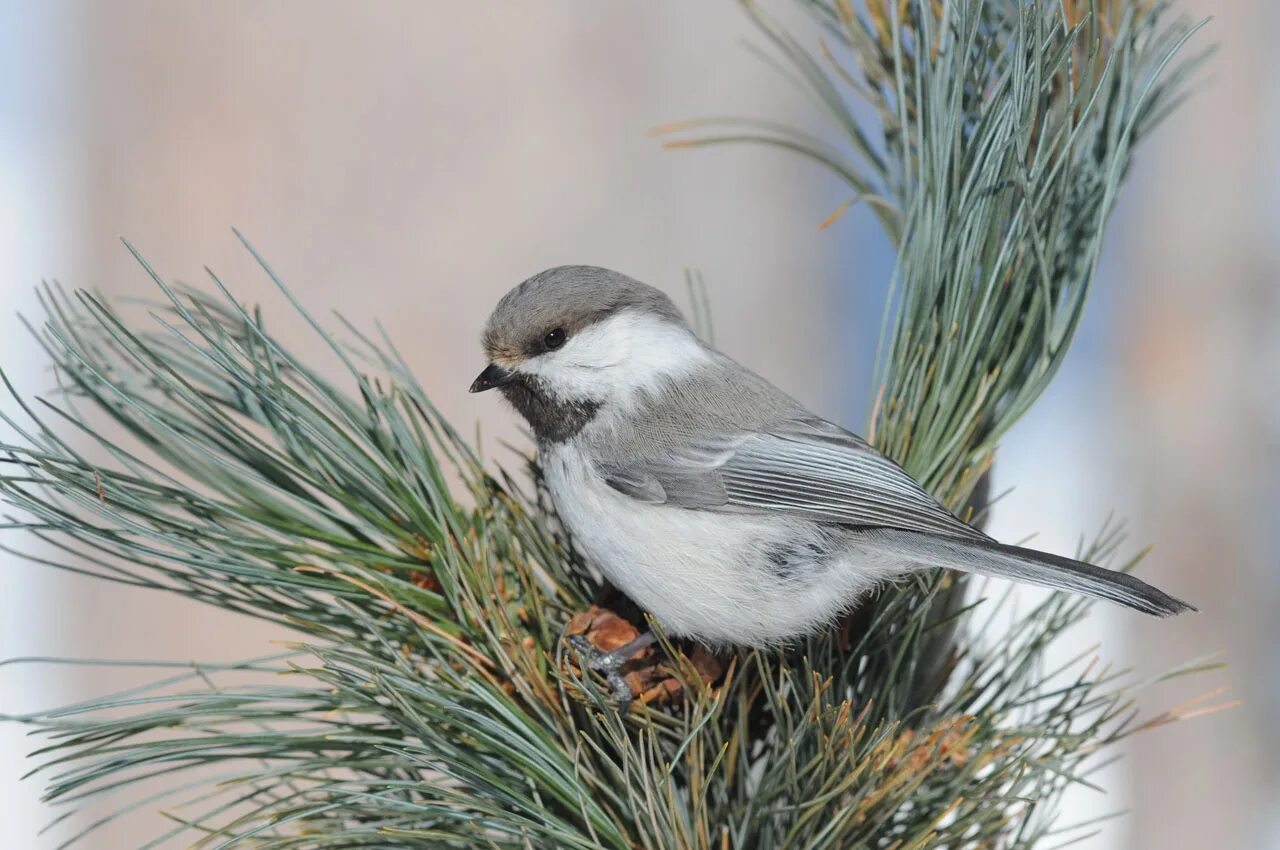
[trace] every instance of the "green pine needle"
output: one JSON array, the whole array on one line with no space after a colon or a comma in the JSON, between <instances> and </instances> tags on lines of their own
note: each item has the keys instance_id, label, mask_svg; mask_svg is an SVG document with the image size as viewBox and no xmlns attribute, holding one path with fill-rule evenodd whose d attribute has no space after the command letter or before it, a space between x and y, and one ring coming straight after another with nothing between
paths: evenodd
<instances>
[{"instance_id":1,"label":"green pine needle","mask_svg":"<svg viewBox=\"0 0 1280 850\"><path fill-rule=\"evenodd\" d=\"M575 558L550 511L536 475L493 473L438 412L386 336L326 328L288 298L344 368L337 380L289 349L211 273L206 290L172 286L137 257L162 294L145 322L129 321L97 295L45 288L42 341L58 375L60 393L2 416L21 436L0 449L0 496L16 516L5 521L43 543L39 562L139 588L164 590L275 623L297 639L288 652L234 664L155 665L155 684L24 717L44 738L38 778L67 813L120 794L121 809L162 808L174 825L164 836L203 847L668 848L1033 847L1065 837L1051 828L1061 790L1088 781L1112 742L1136 729L1129 680L1085 658L1045 671L1046 651L1090 606L1057 593L1022 614L942 576L885 589L840 631L814 636L790 651L740 652L710 687L672 650L683 699L619 714L598 682L579 673L560 638L568 620L599 594L598 578ZM1189 66L1169 70L1171 58L1194 28L1165 22L1163 3L1000 0L812 2L829 42L813 54L757 15L778 60L833 117L843 149L765 122L719 122L724 133L684 144L746 139L796 150L833 168L881 221L901 256L886 314L875 441L954 507L967 503L991 462L996 441L1036 399L1060 366L1079 322L1108 216L1135 145L1180 98ZM1080 556L1108 561L1120 540L1110 526ZM871 105L870 123L850 106L854 96Z\"/></svg>"}]
</instances>

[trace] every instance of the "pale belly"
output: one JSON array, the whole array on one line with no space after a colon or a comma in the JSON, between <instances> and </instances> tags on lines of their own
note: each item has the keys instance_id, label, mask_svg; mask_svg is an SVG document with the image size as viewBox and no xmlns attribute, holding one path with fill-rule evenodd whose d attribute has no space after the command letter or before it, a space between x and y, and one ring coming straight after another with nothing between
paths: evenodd
<instances>
[{"instance_id":1,"label":"pale belly","mask_svg":"<svg viewBox=\"0 0 1280 850\"><path fill-rule=\"evenodd\" d=\"M863 564L851 547L834 549L816 526L764 517L691 510L644 503L616 491L590 469L584 455L558 446L543 452L542 460L548 485L559 515L580 550L609 580L660 622L667 632L716 644L763 645L779 643L806 633L839 615L884 576L872 563ZM801 553L793 562L779 563L778 552ZM806 562L806 552L818 553Z\"/></svg>"}]
</instances>

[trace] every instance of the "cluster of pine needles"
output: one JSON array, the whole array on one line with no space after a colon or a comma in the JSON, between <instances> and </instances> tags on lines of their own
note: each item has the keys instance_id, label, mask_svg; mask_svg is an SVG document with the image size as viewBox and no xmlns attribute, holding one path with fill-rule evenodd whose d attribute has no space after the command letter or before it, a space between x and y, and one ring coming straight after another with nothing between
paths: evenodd
<instances>
[{"instance_id":1,"label":"cluster of pine needles","mask_svg":"<svg viewBox=\"0 0 1280 850\"><path fill-rule=\"evenodd\" d=\"M1107 762L1110 744L1144 726L1132 708L1134 681L1085 656L1048 670L1045 655L1090 603L1055 593L1025 612L942 575L884 589L839 629L783 651L745 651L712 659L666 640L648 670L654 698L619 713L602 682L582 672L563 638L567 628L604 633L606 590L557 525L534 466L501 473L442 417L386 335L323 325L288 297L341 367L337 378L289 349L213 275L202 289L170 284L137 257L161 294L142 322L92 293L44 289L47 322L36 332L55 366L59 393L37 403L18 398L6 421L21 437L0 449L0 495L15 516L6 522L36 540L24 557L140 590L162 590L274 623L292 642L278 653L235 663L157 664L155 684L21 718L43 737L38 775L67 814L113 796L123 803L71 839L138 808L164 809L174 825L147 847L178 839L203 847L322 848L1022 848L1060 843L1082 834L1053 824L1059 794ZM773 60L829 113L841 138L831 143L761 120L682 124L680 146L751 140L795 150L829 165L874 212L901 257L886 308L873 432L877 443L955 509L970 502L1001 436L1038 396L1066 356L1091 282L1104 227L1134 146L1179 99L1189 66L1169 63L1193 28L1165 20L1163 4L974 0L808 3L824 33L812 52L755 12ZM1120 538L1112 526L1077 554L1094 562L1110 560Z\"/></svg>"}]
</instances>

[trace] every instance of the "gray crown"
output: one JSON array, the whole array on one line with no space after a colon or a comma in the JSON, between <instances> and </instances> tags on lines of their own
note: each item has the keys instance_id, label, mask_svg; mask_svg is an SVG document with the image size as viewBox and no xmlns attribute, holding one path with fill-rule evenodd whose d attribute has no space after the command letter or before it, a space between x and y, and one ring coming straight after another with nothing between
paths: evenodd
<instances>
[{"instance_id":1,"label":"gray crown","mask_svg":"<svg viewBox=\"0 0 1280 850\"><path fill-rule=\"evenodd\" d=\"M571 336L582 329L624 310L632 309L657 315L685 326L685 319L670 299L659 290L615 271L594 266L562 266L549 269L531 277L507 293L496 306L483 333L482 344L491 362L513 361L540 353L547 333L559 327Z\"/></svg>"}]
</instances>

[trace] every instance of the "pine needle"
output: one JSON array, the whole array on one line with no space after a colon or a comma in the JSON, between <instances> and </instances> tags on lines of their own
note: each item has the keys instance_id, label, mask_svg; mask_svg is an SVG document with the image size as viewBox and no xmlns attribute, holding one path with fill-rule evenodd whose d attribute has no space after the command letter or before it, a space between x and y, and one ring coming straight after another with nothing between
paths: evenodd
<instances>
[{"instance_id":1,"label":"pine needle","mask_svg":"<svg viewBox=\"0 0 1280 850\"><path fill-rule=\"evenodd\" d=\"M289 653L230 665L155 663L166 679L73 706L16 718L38 732L46 798L67 813L103 799L162 808L174 823L165 836L207 847L664 848L1035 847L1048 840L1062 790L1088 781L1111 743L1133 732L1218 709L1196 700L1144 723L1134 715L1133 683L1088 655L1046 672L1047 653L1090 603L1055 593L1019 616L1000 599L965 601L966 583L943 575L884 589L843 624L785 651L740 652L708 688L693 664L677 656L669 666L682 697L619 714L598 681L581 673L560 638L567 623L599 593L598 578L578 560L550 510L538 476L493 471L437 410L388 340L343 323L340 336L313 317L244 242L343 371L337 379L289 348L211 272L209 292L170 284L134 252L162 296L138 322L92 293L42 289L48 319L39 333L62 390L40 406L15 396L17 443L0 447L0 495L14 517L5 521L50 546L39 562L143 588L160 589L280 625ZM1093 280L1103 233L1135 146L1180 98L1194 63L1170 64L1195 27L1168 19L1165 3L977 0L810 3L825 39L811 52L747 3L773 58L830 117L841 144L828 144L771 122L728 119L660 127L685 148L742 140L792 150L831 169L875 215L900 254L886 303L871 431L877 443L953 507L971 502L1000 438L1038 398L1065 359ZM1097 563L1114 558L1119 531L1109 524L1079 554ZM703 287L690 276L699 326L711 332Z\"/></svg>"}]
</instances>

